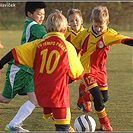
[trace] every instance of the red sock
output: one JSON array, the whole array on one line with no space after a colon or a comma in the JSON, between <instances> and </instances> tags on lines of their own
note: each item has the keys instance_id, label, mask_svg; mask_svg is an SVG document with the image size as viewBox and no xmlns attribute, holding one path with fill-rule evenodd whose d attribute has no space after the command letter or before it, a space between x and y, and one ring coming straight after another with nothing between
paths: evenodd
<instances>
[{"instance_id":1,"label":"red sock","mask_svg":"<svg viewBox=\"0 0 133 133\"><path fill-rule=\"evenodd\" d=\"M107 116L106 116L102 118L99 118L100 125L101 124L106 124L110 123L110 122Z\"/></svg>"},{"instance_id":2,"label":"red sock","mask_svg":"<svg viewBox=\"0 0 133 133\"><path fill-rule=\"evenodd\" d=\"M79 104L83 102L83 99L81 95L80 94L81 91L84 90L85 90L85 85L81 83L80 82L79 91L79 95L78 102Z\"/></svg>"},{"instance_id":3,"label":"red sock","mask_svg":"<svg viewBox=\"0 0 133 133\"><path fill-rule=\"evenodd\" d=\"M104 107L101 111L97 111L97 113L99 120L100 124L106 124L110 123L110 122L108 118Z\"/></svg>"},{"instance_id":4,"label":"red sock","mask_svg":"<svg viewBox=\"0 0 133 133\"><path fill-rule=\"evenodd\" d=\"M84 93L83 96L84 100L87 101L91 101L90 98L90 92L88 91Z\"/></svg>"}]
</instances>

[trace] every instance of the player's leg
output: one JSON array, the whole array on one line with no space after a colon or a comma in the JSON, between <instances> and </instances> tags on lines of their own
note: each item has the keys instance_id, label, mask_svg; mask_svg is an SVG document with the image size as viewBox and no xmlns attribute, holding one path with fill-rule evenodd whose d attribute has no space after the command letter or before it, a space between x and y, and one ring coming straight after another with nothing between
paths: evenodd
<instances>
[{"instance_id":1,"label":"player's leg","mask_svg":"<svg viewBox=\"0 0 133 133\"><path fill-rule=\"evenodd\" d=\"M79 86L79 95L78 99L77 104L78 109L83 111L84 112L88 112L92 111L91 106L90 94L91 93L85 90L86 88L86 87L82 81L81 82ZM84 99L83 94L88 96L86 96L87 98L88 99Z\"/></svg>"},{"instance_id":2,"label":"player's leg","mask_svg":"<svg viewBox=\"0 0 133 133\"><path fill-rule=\"evenodd\" d=\"M112 131L113 130L111 126L110 127L110 122L107 115L104 104L104 100L103 102L104 99L102 94L99 88L97 87L93 87L95 88L90 89L90 91L94 99L93 102L94 100L94 106L99 119L100 125L102 130L108 131Z\"/></svg>"},{"instance_id":3,"label":"player's leg","mask_svg":"<svg viewBox=\"0 0 133 133\"><path fill-rule=\"evenodd\" d=\"M54 120L56 129L56 131L69 131L70 124L71 116L70 108L52 108Z\"/></svg>"},{"instance_id":4,"label":"player's leg","mask_svg":"<svg viewBox=\"0 0 133 133\"><path fill-rule=\"evenodd\" d=\"M102 74L102 71L99 75L99 72L95 78L95 75L91 74L92 75L88 74L85 74L84 77L84 82L87 88L90 92L93 98L94 106L99 119L100 125L102 128L102 130L111 131L112 131L112 127L110 126L110 122L108 118L107 114L105 110L104 102L104 98L101 92L101 91L98 86L99 86L102 88L100 89L107 90L107 81L106 76L104 71ZM105 94L107 94L106 92ZM85 96L87 96L86 94ZM84 98L85 100L85 97Z\"/></svg>"},{"instance_id":5,"label":"player's leg","mask_svg":"<svg viewBox=\"0 0 133 133\"><path fill-rule=\"evenodd\" d=\"M3 103L8 103L14 98L17 93L18 92L14 91L13 87L14 85L14 81L16 73L20 70L18 69L14 69L16 70L12 72L12 65L8 65L6 72L6 78L4 88L2 92L0 92L0 102Z\"/></svg>"},{"instance_id":6,"label":"player's leg","mask_svg":"<svg viewBox=\"0 0 133 133\"><path fill-rule=\"evenodd\" d=\"M103 98L103 105L108 99L108 87L107 80L107 76L105 71L100 71L97 75L98 79L97 77L97 81L100 91L101 89L101 93ZM96 110L96 112L99 118L100 126L101 124L101 129L107 131L112 131L113 130L111 126L110 127L110 122L107 115L105 108L105 107L101 110Z\"/></svg>"},{"instance_id":7,"label":"player's leg","mask_svg":"<svg viewBox=\"0 0 133 133\"><path fill-rule=\"evenodd\" d=\"M69 131L70 124L71 114L70 112L70 108L51 108L43 107L44 115L43 117L45 120L51 117L52 117L55 123L56 131Z\"/></svg>"},{"instance_id":8,"label":"player's leg","mask_svg":"<svg viewBox=\"0 0 133 133\"><path fill-rule=\"evenodd\" d=\"M46 120L50 118L52 118L54 121L55 119L53 115L52 109L50 108L45 108L44 106L43 110L44 108L44 115L43 116L44 120ZM75 131L71 125L69 125L69 132L75 132ZM62 129L64 127L63 125ZM58 124L57 127L58 129ZM61 126L61 125L60 124L60 126Z\"/></svg>"},{"instance_id":9,"label":"player's leg","mask_svg":"<svg viewBox=\"0 0 133 133\"><path fill-rule=\"evenodd\" d=\"M27 93L27 94L29 98L30 99L26 101L19 109L17 113L14 117L10 122L8 125L9 126L11 126L12 128L12 126L16 128L17 126L18 128L18 132L25 131L23 132L28 132L28 130L27 129L23 129L22 126L22 122L32 113L35 108L35 107L37 104L37 102L35 102L36 96L35 98L35 93L34 92L31 92Z\"/></svg>"},{"instance_id":10,"label":"player's leg","mask_svg":"<svg viewBox=\"0 0 133 133\"><path fill-rule=\"evenodd\" d=\"M101 90L101 92L103 96L104 100L103 98L104 103L108 101L108 90Z\"/></svg>"},{"instance_id":11,"label":"player's leg","mask_svg":"<svg viewBox=\"0 0 133 133\"><path fill-rule=\"evenodd\" d=\"M25 71L20 69L16 74L14 77L15 77L13 86L13 90L20 94L24 94L27 93L29 100L24 103L20 108L15 116L6 127L5 130L8 131L13 131L24 132L28 132L28 130L22 128L22 122L31 114L35 107L37 103L36 97L34 92L33 79L33 75L29 73L28 73ZM15 68L16 68L16 66L12 67ZM24 89L21 89L22 88Z\"/></svg>"},{"instance_id":12,"label":"player's leg","mask_svg":"<svg viewBox=\"0 0 133 133\"><path fill-rule=\"evenodd\" d=\"M3 103L9 103L12 99L4 97L2 94L2 92L0 92L0 102Z\"/></svg>"},{"instance_id":13,"label":"player's leg","mask_svg":"<svg viewBox=\"0 0 133 133\"><path fill-rule=\"evenodd\" d=\"M11 65L8 65L6 72L6 78L4 87L2 92L0 92L0 102L3 103L8 103L13 99L16 94L17 93L13 91L10 79L10 73ZM13 77L14 77L13 75L12 79L13 81Z\"/></svg>"}]
</instances>

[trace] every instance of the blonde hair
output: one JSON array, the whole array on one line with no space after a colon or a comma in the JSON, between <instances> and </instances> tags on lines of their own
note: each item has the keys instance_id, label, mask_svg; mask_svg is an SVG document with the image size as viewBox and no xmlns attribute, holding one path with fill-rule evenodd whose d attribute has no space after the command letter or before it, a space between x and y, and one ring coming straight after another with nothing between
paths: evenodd
<instances>
[{"instance_id":1,"label":"blonde hair","mask_svg":"<svg viewBox=\"0 0 133 133\"><path fill-rule=\"evenodd\" d=\"M72 8L74 9L69 9L67 12L67 20L69 16L73 14L77 14L81 17L82 21L83 19L82 15L81 10L77 9Z\"/></svg>"},{"instance_id":2,"label":"blonde hair","mask_svg":"<svg viewBox=\"0 0 133 133\"><path fill-rule=\"evenodd\" d=\"M62 11L57 9L52 9L52 13L59 12L57 13L62 13Z\"/></svg>"},{"instance_id":3,"label":"blonde hair","mask_svg":"<svg viewBox=\"0 0 133 133\"><path fill-rule=\"evenodd\" d=\"M91 16L91 22L92 20L99 23L104 23L105 22L109 23L109 14L108 10L106 6L99 6L95 7L92 11Z\"/></svg>"},{"instance_id":4,"label":"blonde hair","mask_svg":"<svg viewBox=\"0 0 133 133\"><path fill-rule=\"evenodd\" d=\"M63 32L64 33L66 31L68 24L66 17L61 13L59 12L53 12L55 13L51 13L48 17L46 21L46 28L47 32L53 32L51 31L59 32Z\"/></svg>"}]
</instances>

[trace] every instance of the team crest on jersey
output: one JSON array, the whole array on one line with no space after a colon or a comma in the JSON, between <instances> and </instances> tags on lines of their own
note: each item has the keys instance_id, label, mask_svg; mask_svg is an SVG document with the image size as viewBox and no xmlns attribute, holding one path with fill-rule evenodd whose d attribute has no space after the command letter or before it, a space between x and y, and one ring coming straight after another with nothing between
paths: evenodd
<instances>
[{"instance_id":1,"label":"team crest on jersey","mask_svg":"<svg viewBox=\"0 0 133 133\"><path fill-rule=\"evenodd\" d=\"M103 48L104 46L104 45L103 41L99 41L98 43L97 41L97 45L99 48Z\"/></svg>"},{"instance_id":2,"label":"team crest on jersey","mask_svg":"<svg viewBox=\"0 0 133 133\"><path fill-rule=\"evenodd\" d=\"M96 44L98 48L103 48L105 44L104 43L103 37L101 37L97 42L97 44Z\"/></svg>"}]
</instances>

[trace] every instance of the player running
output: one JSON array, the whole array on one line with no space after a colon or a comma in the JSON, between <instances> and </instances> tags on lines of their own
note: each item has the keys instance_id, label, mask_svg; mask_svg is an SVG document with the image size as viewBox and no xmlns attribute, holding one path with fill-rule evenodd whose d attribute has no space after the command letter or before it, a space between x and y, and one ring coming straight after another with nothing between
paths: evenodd
<instances>
[{"instance_id":1,"label":"player running","mask_svg":"<svg viewBox=\"0 0 133 133\"><path fill-rule=\"evenodd\" d=\"M108 85L107 80L106 65L107 53L110 47L116 44L124 44L129 46L133 46L133 38L128 37L121 34L112 29L107 27L109 23L109 15L107 7L103 6L97 6L99 7L95 7L92 11L91 18L91 22L92 24L89 29L87 29L83 31L72 41L78 52L80 51L81 57L80 59L83 66L85 70L85 74L80 84L79 89L79 94L80 96L78 100L78 108L80 107L81 110L85 112L89 112L88 108L89 108L85 101L93 101L94 103L95 110L98 116L100 124L101 130L108 131L112 131L113 129L111 126L106 112L104 103L108 100Z\"/></svg>"}]
</instances>

